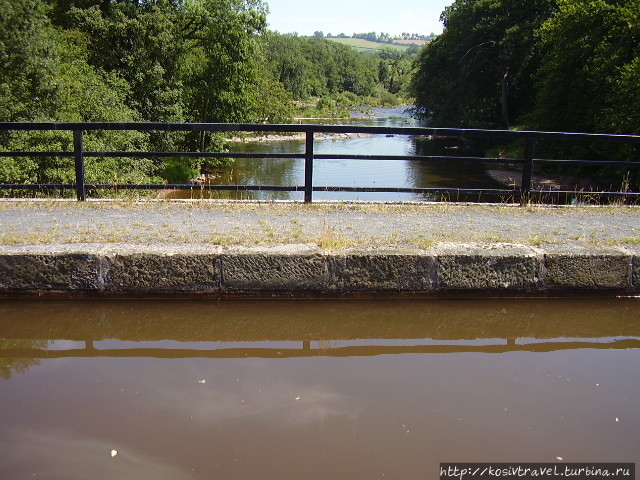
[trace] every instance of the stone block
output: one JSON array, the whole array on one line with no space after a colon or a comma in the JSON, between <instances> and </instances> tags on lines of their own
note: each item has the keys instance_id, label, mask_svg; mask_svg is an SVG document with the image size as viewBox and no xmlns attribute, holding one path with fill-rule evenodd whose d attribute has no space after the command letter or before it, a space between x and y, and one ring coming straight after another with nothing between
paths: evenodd
<instances>
[{"instance_id":1,"label":"stone block","mask_svg":"<svg viewBox=\"0 0 640 480\"><path fill-rule=\"evenodd\" d=\"M557 288L578 289L582 288L595 289L625 289L630 287L632 260L632 254L620 248L609 247L554 245L549 245L545 250L546 281L551 288Z\"/></svg>"},{"instance_id":2,"label":"stone block","mask_svg":"<svg viewBox=\"0 0 640 480\"><path fill-rule=\"evenodd\" d=\"M166 291L211 291L218 290L220 286L218 267L218 256L205 254L167 254L163 255L148 253L127 253L120 255L111 255L104 257L102 267L104 286L107 291L140 291L152 293Z\"/></svg>"},{"instance_id":3,"label":"stone block","mask_svg":"<svg viewBox=\"0 0 640 480\"><path fill-rule=\"evenodd\" d=\"M102 285L99 273L99 257L90 254L80 253L44 253L34 254L16 253L14 254L0 254L0 289L7 290L91 290L100 289Z\"/></svg>"},{"instance_id":4,"label":"stone block","mask_svg":"<svg viewBox=\"0 0 640 480\"><path fill-rule=\"evenodd\" d=\"M354 249L328 255L329 283L331 289L339 291L405 291L409 292L434 290L436 280L436 264L435 257L416 250L396 248L390 249L381 248L359 249Z\"/></svg>"},{"instance_id":5,"label":"stone block","mask_svg":"<svg viewBox=\"0 0 640 480\"><path fill-rule=\"evenodd\" d=\"M232 248L221 255L221 280L222 288L226 290L245 291L260 293L267 293L271 291L321 291L325 289L326 283L326 271L324 258L316 248L312 247L294 245L269 248Z\"/></svg>"},{"instance_id":6,"label":"stone block","mask_svg":"<svg viewBox=\"0 0 640 480\"><path fill-rule=\"evenodd\" d=\"M533 291L539 289L541 285L543 273L539 254L531 248L522 245L502 244L441 244L437 247L438 269L438 287L443 290L506 290Z\"/></svg>"}]
</instances>

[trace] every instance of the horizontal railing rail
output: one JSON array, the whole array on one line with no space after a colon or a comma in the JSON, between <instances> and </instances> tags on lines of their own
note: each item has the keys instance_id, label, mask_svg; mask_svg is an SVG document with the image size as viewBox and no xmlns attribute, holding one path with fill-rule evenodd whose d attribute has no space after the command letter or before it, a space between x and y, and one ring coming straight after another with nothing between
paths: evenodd
<instances>
[{"instance_id":1,"label":"horizontal railing rail","mask_svg":"<svg viewBox=\"0 0 640 480\"><path fill-rule=\"evenodd\" d=\"M603 142L622 143L632 145L640 145L640 135L471 129L424 127L392 127L298 124L178 123L132 123L98 122L76 123L10 122L0 122L0 132L35 131L65 131L73 133L73 151L30 151L26 150L0 151L0 162L6 157L59 158L74 158L75 183L0 183L0 190L48 191L53 190L75 190L78 201L86 200L86 191L111 190L182 190L229 191L268 191L303 192L305 203L312 202L314 191L349 192L410 193L447 196L472 195L480 197L486 195L519 198L522 204L528 203L533 194L548 194L552 191L532 189L533 164L636 168L640 167L640 161L623 161L533 158L536 141ZM304 159L304 184L288 186L266 185L162 184L120 184L86 183L85 158L183 158ZM331 159L362 161L398 160L410 161L480 162L486 164L522 165L522 176L519 188L482 188L478 189L425 187L364 187L314 186L313 168L315 160L327 160ZM218 132L295 133L304 134L305 148L303 153L258 153L181 151L177 152L159 151L84 151L84 134L93 131L184 132ZM393 155L315 154L314 149L315 136L320 134L363 134L392 136L399 135L464 139L474 138L524 142L524 158L514 158L444 155ZM611 197L629 197L640 200L640 193L625 191L599 191L588 193ZM551 192L557 195L578 195L585 192L556 190Z\"/></svg>"}]
</instances>

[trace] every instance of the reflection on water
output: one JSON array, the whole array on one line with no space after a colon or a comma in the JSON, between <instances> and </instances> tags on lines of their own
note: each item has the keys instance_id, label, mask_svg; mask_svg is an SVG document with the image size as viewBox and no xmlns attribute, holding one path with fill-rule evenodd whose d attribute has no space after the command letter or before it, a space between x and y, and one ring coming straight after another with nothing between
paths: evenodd
<instances>
[{"instance_id":1,"label":"reflection on water","mask_svg":"<svg viewBox=\"0 0 640 480\"><path fill-rule=\"evenodd\" d=\"M0 308L0 466L4 478L88 478L160 479L329 478L436 478L439 462L507 461L536 462L570 461L637 462L640 437L640 307L637 299L581 300L354 301L135 301L53 302L1 301Z\"/></svg>"},{"instance_id":2,"label":"reflection on water","mask_svg":"<svg viewBox=\"0 0 640 480\"><path fill-rule=\"evenodd\" d=\"M486 174L484 166L478 163L370 160L339 160L315 159L314 164L314 187L369 187L414 188L432 187L445 188L504 188ZM450 140L440 140L401 135L374 135L366 137L346 138L327 136L314 142L314 154L376 155L466 155L459 145L449 146ZM304 159L277 158L273 159L236 159L231 167L210 172L216 176L211 183L223 185L257 185L302 186L304 182ZM167 194L173 197L204 197L248 199L302 200L303 192L263 192L251 191L233 192L219 191L209 192L196 189L192 192L186 191ZM304 154L305 145L302 139L298 140L238 143L231 146L231 151L241 153ZM405 193L353 192L321 192L314 192L314 198L320 200L366 200L407 201L425 199L422 194ZM400 109L376 109L376 118L354 118L340 122L355 125L396 127L417 126L416 121Z\"/></svg>"}]
</instances>

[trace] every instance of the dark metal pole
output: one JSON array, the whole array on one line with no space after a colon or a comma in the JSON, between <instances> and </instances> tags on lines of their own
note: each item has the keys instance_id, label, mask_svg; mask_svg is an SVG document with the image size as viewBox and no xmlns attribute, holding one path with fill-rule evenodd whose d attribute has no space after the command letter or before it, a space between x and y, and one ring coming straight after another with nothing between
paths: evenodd
<instances>
[{"instance_id":1,"label":"dark metal pole","mask_svg":"<svg viewBox=\"0 0 640 480\"><path fill-rule=\"evenodd\" d=\"M307 131L306 134L305 163L305 178L304 203L312 203L313 187L313 163L314 155L313 148L314 136L313 131Z\"/></svg>"},{"instance_id":2,"label":"dark metal pole","mask_svg":"<svg viewBox=\"0 0 640 480\"><path fill-rule=\"evenodd\" d=\"M76 181L77 201L86 201L85 184L85 171L83 145L83 130L74 130L74 151L75 167Z\"/></svg>"},{"instance_id":3,"label":"dark metal pole","mask_svg":"<svg viewBox=\"0 0 640 480\"><path fill-rule=\"evenodd\" d=\"M535 141L527 137L525 145L525 162L523 166L521 188L521 205L523 206L529 204L532 179L533 158L534 152L534 147Z\"/></svg>"}]
</instances>

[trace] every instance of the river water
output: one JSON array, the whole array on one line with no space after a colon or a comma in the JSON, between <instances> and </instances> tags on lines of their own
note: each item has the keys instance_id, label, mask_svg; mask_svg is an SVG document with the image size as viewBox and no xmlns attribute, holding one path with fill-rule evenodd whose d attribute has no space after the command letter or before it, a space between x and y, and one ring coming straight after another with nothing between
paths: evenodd
<instances>
[{"instance_id":1,"label":"river water","mask_svg":"<svg viewBox=\"0 0 640 480\"><path fill-rule=\"evenodd\" d=\"M640 308L639 299L477 300L404 300L98 301L50 301L0 300L0 470L2 478L158 480L263 479L438 479L439 462L640 462Z\"/></svg>"},{"instance_id":2,"label":"river water","mask_svg":"<svg viewBox=\"0 0 640 480\"><path fill-rule=\"evenodd\" d=\"M314 186L417 188L428 187L469 188L504 188L486 174L484 167L478 164L416 161L354 160L327 160L317 159L314 163ZM304 159L236 159L231 167L212 172L218 177L211 183L241 185L270 185L291 186L304 184ZM328 135L314 142L314 154L411 155L428 155L435 141L419 137L399 135L388 137L384 135L350 138L336 138ZM339 123L353 125L401 127L417 126L417 122L401 108L377 108L372 110L372 116L357 116ZM314 192L314 199L331 200L370 200L391 201L430 200L423 195L407 193L343 192ZM236 143L230 147L231 151L242 153L304 153L305 143L301 140ZM175 192L166 196L188 198L206 196L225 198L300 200L304 197L302 192L222 192L204 193L196 192Z\"/></svg>"}]
</instances>

